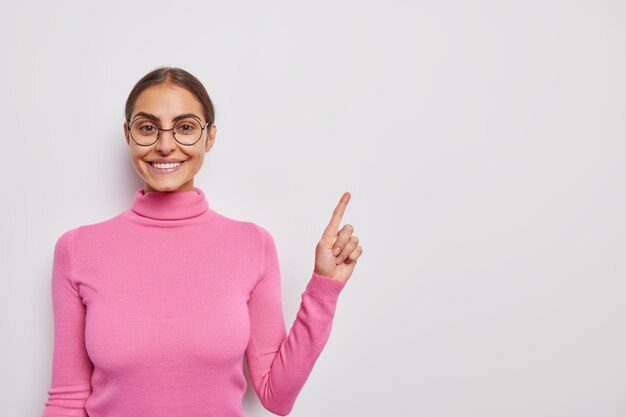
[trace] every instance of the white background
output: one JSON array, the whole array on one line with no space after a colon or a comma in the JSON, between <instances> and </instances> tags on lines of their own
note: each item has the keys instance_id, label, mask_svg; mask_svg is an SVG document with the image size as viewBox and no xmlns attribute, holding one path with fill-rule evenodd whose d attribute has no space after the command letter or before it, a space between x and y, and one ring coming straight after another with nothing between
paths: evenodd
<instances>
[{"instance_id":1,"label":"white background","mask_svg":"<svg viewBox=\"0 0 626 417\"><path fill-rule=\"evenodd\" d=\"M626 194L626 81L626 3L622 1L319 1L311 2L167 2L161 1L87 2L4 2L0 5L2 166L2 235L0 416L40 416L50 382L53 336L50 282L54 242L67 229L107 219L129 208L134 191L143 185L132 168L122 130L124 100L138 78L160 65L186 68L204 83L216 107L217 138L194 185L204 189L211 207L224 215L266 226L275 237L281 264L286 327L290 328L313 267L315 245L344 190L353 193L343 223L352 224L365 252L340 297L331 336L293 410L291 416L605 417L626 415ZM250 384L243 402L247 417L267 416Z\"/></svg>"}]
</instances>

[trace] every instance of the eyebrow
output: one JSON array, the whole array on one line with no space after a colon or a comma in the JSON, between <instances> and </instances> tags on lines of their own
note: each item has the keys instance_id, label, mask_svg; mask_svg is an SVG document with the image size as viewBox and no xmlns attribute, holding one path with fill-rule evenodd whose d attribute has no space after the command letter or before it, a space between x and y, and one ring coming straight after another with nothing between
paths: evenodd
<instances>
[{"instance_id":1,"label":"eyebrow","mask_svg":"<svg viewBox=\"0 0 626 417\"><path fill-rule=\"evenodd\" d=\"M139 117L143 117L160 122L160 118L152 114L145 112L141 111L141 112L136 113L134 118L131 120L135 120ZM191 117L195 118L201 121L200 117L193 113L184 113L173 118L172 121L175 121L186 118Z\"/></svg>"}]
</instances>

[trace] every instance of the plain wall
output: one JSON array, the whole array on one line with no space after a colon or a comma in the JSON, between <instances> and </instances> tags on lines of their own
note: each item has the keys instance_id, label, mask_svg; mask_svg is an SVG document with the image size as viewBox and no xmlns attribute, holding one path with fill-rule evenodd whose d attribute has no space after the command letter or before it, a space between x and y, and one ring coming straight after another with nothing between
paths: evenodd
<instances>
[{"instance_id":1,"label":"plain wall","mask_svg":"<svg viewBox=\"0 0 626 417\"><path fill-rule=\"evenodd\" d=\"M267 1L263 2L66 1L2 2L0 6L2 166L0 323L1 329L0 416L37 416L42 412L50 383L53 337L50 283L54 242L65 230L111 217L129 208L135 190L143 185L132 168L122 130L124 101L136 80L159 65L181 66L196 75L206 86L216 106L217 139L194 183L205 191L211 207L225 215L266 226L275 237L281 263L286 329L291 326L313 266L315 246L344 190L353 193L342 224L352 224L364 250L355 271L341 295L330 338L292 411L293 416L555 417L626 416L626 196L626 79L626 4L622 1L320 1L310 2ZM249 384L244 403L247 417L268 416Z\"/></svg>"}]
</instances>

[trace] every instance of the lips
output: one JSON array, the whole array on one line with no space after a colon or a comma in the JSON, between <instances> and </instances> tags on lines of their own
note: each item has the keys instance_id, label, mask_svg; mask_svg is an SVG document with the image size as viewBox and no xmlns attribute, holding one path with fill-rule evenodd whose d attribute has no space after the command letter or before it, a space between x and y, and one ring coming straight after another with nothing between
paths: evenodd
<instances>
[{"instance_id":1,"label":"lips","mask_svg":"<svg viewBox=\"0 0 626 417\"><path fill-rule=\"evenodd\" d=\"M184 161L170 162L158 162L152 161L148 163L154 167L156 167L156 165L160 165L163 166L165 165L174 166L183 165L181 164L185 162Z\"/></svg>"},{"instance_id":2,"label":"lips","mask_svg":"<svg viewBox=\"0 0 626 417\"><path fill-rule=\"evenodd\" d=\"M175 158L156 158L158 159L149 160L145 162L152 163L172 163L183 162L186 160Z\"/></svg>"},{"instance_id":3,"label":"lips","mask_svg":"<svg viewBox=\"0 0 626 417\"><path fill-rule=\"evenodd\" d=\"M176 171L182 167L186 161L178 161L180 162L171 163L148 162L149 168L152 172L157 173L167 173Z\"/></svg>"}]
</instances>

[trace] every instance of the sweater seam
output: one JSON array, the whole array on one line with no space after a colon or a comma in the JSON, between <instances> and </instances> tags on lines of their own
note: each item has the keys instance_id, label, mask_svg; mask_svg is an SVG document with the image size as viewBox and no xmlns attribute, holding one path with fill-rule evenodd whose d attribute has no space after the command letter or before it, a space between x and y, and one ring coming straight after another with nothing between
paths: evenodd
<instances>
[{"instance_id":1,"label":"sweater seam","mask_svg":"<svg viewBox=\"0 0 626 417\"><path fill-rule=\"evenodd\" d=\"M257 235L259 235L261 241L260 246L261 247L260 254L260 267L257 279L255 284L251 291L252 293L256 288L256 287L260 282L263 277L263 275L265 264L265 248L266 240L265 236L259 226L254 223L252 223L257 231Z\"/></svg>"},{"instance_id":2,"label":"sweater seam","mask_svg":"<svg viewBox=\"0 0 626 417\"><path fill-rule=\"evenodd\" d=\"M75 234L79 231L77 230L72 231L69 236L68 255L70 267L69 280L72 287L77 294L80 295L77 285L74 280L75 274L75 269L74 246L74 242Z\"/></svg>"},{"instance_id":3,"label":"sweater seam","mask_svg":"<svg viewBox=\"0 0 626 417\"><path fill-rule=\"evenodd\" d=\"M261 246L260 265L259 273L255 284L251 291L252 294L258 285L263 277L264 264L265 260L264 258L265 248L265 237L260 228L256 223L252 223L261 241L260 246ZM262 369L252 337L252 333L255 329L251 329L251 333L249 342L252 349L253 357L256 364L258 370L258 374L260 375L262 381Z\"/></svg>"},{"instance_id":4,"label":"sweater seam","mask_svg":"<svg viewBox=\"0 0 626 417\"><path fill-rule=\"evenodd\" d=\"M263 379L263 375L261 375L262 371L262 367L261 367L260 363L254 343L252 340L252 336L251 334L250 340L250 344L252 351L252 355L256 364L258 371L257 371L260 376L260 380L262 381ZM262 388L262 387L263 386L259 387Z\"/></svg>"}]
</instances>

